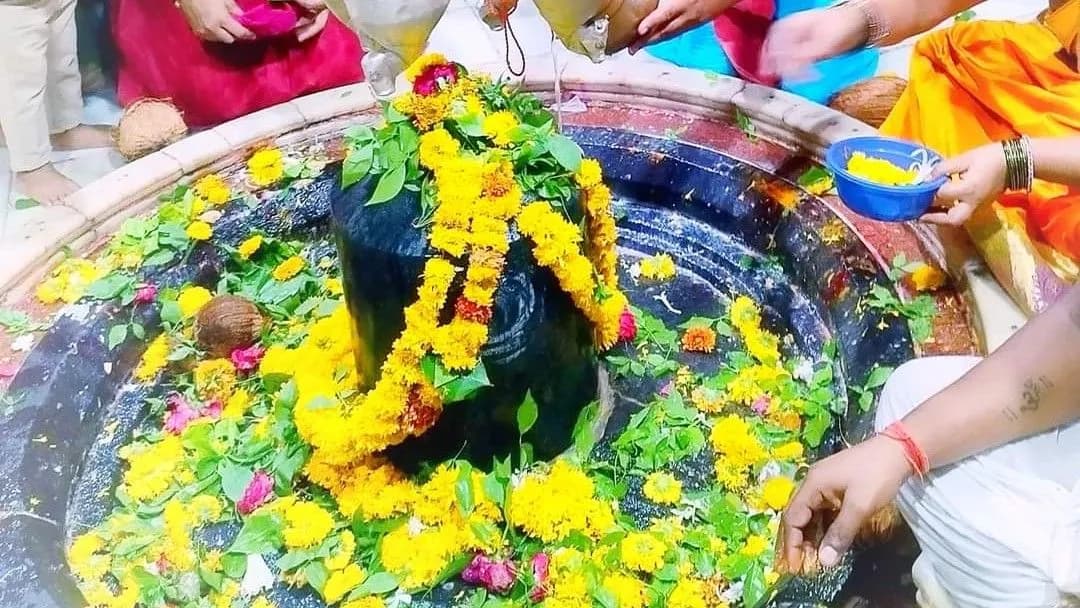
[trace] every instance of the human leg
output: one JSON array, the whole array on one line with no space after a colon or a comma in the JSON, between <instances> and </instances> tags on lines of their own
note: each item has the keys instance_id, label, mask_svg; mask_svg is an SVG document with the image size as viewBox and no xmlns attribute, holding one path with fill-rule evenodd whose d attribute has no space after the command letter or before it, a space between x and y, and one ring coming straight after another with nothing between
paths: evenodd
<instances>
[{"instance_id":1,"label":"human leg","mask_svg":"<svg viewBox=\"0 0 1080 608\"><path fill-rule=\"evenodd\" d=\"M941 608L941 595L948 598L948 605L964 608L1022 607L1053 606L1060 595L1048 572L1004 530L1024 529L1027 534L1048 544L1052 534L1047 527L1031 527L1031 521L1048 515L1040 511L1025 512L1007 499L1018 494L1036 494L1039 487L1007 477L1009 468L1021 467L1025 469L1015 477L1034 479L1052 477L1053 471L1037 464L1034 469L1019 454L1029 451L1041 451L1046 460L1046 447L1041 436L999 448L933 472L924 481L911 480L902 488L899 498L900 510L913 530L923 552L914 574L926 605ZM934 357L911 362L898 369L883 390L879 404L877 424L879 429L902 418L924 401L962 376L980 361L972 357Z\"/></svg>"},{"instance_id":2,"label":"human leg","mask_svg":"<svg viewBox=\"0 0 1080 608\"><path fill-rule=\"evenodd\" d=\"M50 2L46 0L27 6L0 5L0 39L4 47L0 55L0 92L0 122L7 140L16 190L22 194L44 203L55 203L78 187L58 172L49 163L50 146L46 94L48 75L47 56L49 41Z\"/></svg>"},{"instance_id":3,"label":"human leg","mask_svg":"<svg viewBox=\"0 0 1080 608\"><path fill-rule=\"evenodd\" d=\"M49 21L49 41L47 51L48 74L46 99L48 111L49 128L54 148L62 150L69 150L112 146L111 136L106 128L82 124L83 112L82 88L77 55L76 0L52 0L54 9Z\"/></svg>"}]
</instances>

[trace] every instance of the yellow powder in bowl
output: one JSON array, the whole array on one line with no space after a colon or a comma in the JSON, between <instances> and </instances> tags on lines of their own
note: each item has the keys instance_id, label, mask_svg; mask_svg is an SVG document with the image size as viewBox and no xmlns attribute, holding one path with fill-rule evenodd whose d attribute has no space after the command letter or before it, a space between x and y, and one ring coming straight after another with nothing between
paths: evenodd
<instances>
[{"instance_id":1,"label":"yellow powder in bowl","mask_svg":"<svg viewBox=\"0 0 1080 608\"><path fill-rule=\"evenodd\" d=\"M869 156L861 152L855 152L848 161L847 171L856 176L880 185L891 186L903 186L912 185L917 182L919 174L915 168L904 169L886 160Z\"/></svg>"}]
</instances>

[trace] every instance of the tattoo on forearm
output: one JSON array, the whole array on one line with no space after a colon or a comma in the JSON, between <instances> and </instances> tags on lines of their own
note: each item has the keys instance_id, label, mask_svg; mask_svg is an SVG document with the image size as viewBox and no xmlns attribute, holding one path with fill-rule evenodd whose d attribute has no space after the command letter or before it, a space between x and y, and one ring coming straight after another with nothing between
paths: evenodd
<instances>
[{"instance_id":1,"label":"tattoo on forearm","mask_svg":"<svg viewBox=\"0 0 1080 608\"><path fill-rule=\"evenodd\" d=\"M1018 410L1010 406L1003 411L1004 415L1011 421L1017 421L1022 415L1036 411L1041 407L1043 400L1047 393L1055 387L1055 383L1046 376L1040 376L1025 381Z\"/></svg>"}]
</instances>

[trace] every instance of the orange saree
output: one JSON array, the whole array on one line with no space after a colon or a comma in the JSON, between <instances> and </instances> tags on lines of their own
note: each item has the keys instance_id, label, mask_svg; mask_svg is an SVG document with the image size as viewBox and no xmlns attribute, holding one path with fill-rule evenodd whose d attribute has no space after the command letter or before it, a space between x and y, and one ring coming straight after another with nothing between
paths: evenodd
<instances>
[{"instance_id":1,"label":"orange saree","mask_svg":"<svg viewBox=\"0 0 1080 608\"><path fill-rule=\"evenodd\" d=\"M1041 23L969 21L924 37L915 47L908 88L880 130L887 134L917 141L949 157L989 143L1024 135L1037 139L1080 135L1080 75L1076 62L1077 33L1080 28L1080 0L1068 0L1045 16ZM981 208L966 227L998 280L1029 315L1040 311L1080 275L1080 190L1038 181L1031 195L1007 195L998 202Z\"/></svg>"}]
</instances>

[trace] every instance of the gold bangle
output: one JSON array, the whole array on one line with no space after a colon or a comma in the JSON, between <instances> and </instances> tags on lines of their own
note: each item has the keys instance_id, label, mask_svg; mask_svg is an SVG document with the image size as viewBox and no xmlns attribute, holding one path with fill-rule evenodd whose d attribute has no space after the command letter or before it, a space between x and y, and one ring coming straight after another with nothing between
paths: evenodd
<instances>
[{"instance_id":1,"label":"gold bangle","mask_svg":"<svg viewBox=\"0 0 1080 608\"><path fill-rule=\"evenodd\" d=\"M873 5L872 0L842 0L832 8L839 8L845 6L849 6L859 11L866 20L866 38L862 46L869 48L880 46L883 42L891 36L891 30L888 24L880 15L878 10Z\"/></svg>"}]
</instances>

